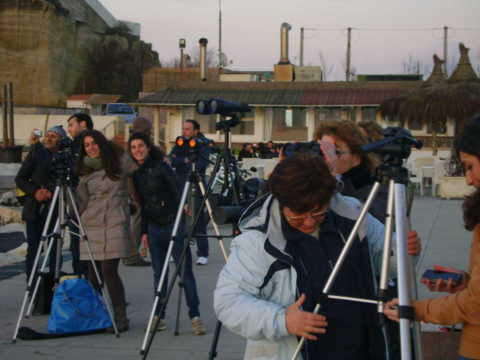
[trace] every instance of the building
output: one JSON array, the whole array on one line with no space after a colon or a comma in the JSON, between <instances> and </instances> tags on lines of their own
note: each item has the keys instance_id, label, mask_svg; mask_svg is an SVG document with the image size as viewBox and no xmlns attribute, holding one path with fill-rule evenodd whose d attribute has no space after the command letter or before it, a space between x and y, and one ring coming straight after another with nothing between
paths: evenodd
<instances>
[{"instance_id":1,"label":"building","mask_svg":"<svg viewBox=\"0 0 480 360\"><path fill-rule=\"evenodd\" d=\"M290 63L288 55L288 33L290 26L284 23L281 27L281 52L280 61L274 65L274 72L238 72L222 69L191 68L187 69L166 69L156 68L144 73L144 91L136 104L140 109L140 114L153 119L155 140L168 146L172 145L176 137L181 134L182 122L188 119L196 119L201 125L202 132L217 142L223 142L223 136L216 128L216 122L220 120L220 115L200 115L195 110L196 101L217 98L249 104L252 111L242 115L242 121L232 131L232 142L235 146L245 142L254 143L272 140L276 142L308 141L313 139L315 129L320 122L328 120L349 119L354 121L373 120L384 126L400 125L397 119L383 119L379 111L380 104L388 99L400 97L419 87L423 83L418 75L361 75L357 81L345 82L323 82L321 69L317 67L298 67ZM414 136L429 138L429 129L420 123L408 123ZM454 130L451 121L439 137L451 139Z\"/></svg>"},{"instance_id":2,"label":"building","mask_svg":"<svg viewBox=\"0 0 480 360\"><path fill-rule=\"evenodd\" d=\"M215 124L219 119L219 115L200 115L195 110L196 101L216 98L249 104L253 110L249 113L245 113L240 124L232 132L232 143L259 142L271 140L278 142L299 141L307 141L313 138L315 128L319 122L332 119L375 120L385 125L385 120L381 118L378 109L381 103L388 98L399 96L419 86L419 82L284 82L215 82L185 81L174 86L170 86L139 99L136 105L149 111L154 120L156 141L172 144L181 131L182 122L187 119L195 119L201 124L202 130L207 136L217 141L222 141L222 134L215 130Z\"/></svg>"},{"instance_id":3,"label":"building","mask_svg":"<svg viewBox=\"0 0 480 360\"><path fill-rule=\"evenodd\" d=\"M107 104L112 103L116 103L121 97L121 95L99 94L79 94L75 95L71 95L67 100L67 108L76 108L87 109L91 115L101 115L105 113L106 108Z\"/></svg>"}]
</instances>

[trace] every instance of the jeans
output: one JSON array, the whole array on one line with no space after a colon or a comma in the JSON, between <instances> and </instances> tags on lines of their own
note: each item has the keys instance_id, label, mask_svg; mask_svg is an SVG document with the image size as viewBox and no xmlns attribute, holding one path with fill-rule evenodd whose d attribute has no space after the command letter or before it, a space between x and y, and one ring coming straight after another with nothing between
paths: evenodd
<instances>
[{"instance_id":1,"label":"jeans","mask_svg":"<svg viewBox=\"0 0 480 360\"><path fill-rule=\"evenodd\" d=\"M26 264L26 268L27 282L30 277L31 272L32 272L35 259L38 250L41 243L41 238L43 230L46 220L46 216L38 215L36 219L32 221L28 221L26 224L27 242ZM52 276L55 272L56 263L57 243L58 242L54 242L50 255L49 260L49 271ZM47 232L52 232L55 225L56 217L52 216L50 223L50 228ZM36 270L39 271L41 267L42 263L42 259L40 259ZM61 268L61 261L60 266Z\"/></svg>"},{"instance_id":2,"label":"jeans","mask_svg":"<svg viewBox=\"0 0 480 360\"><path fill-rule=\"evenodd\" d=\"M154 278L154 290L157 290L164 264L166 260L166 257L173 229L173 224L162 226L153 224L149 224L148 229L148 239ZM192 258L189 246L183 266L184 274L183 281L186 301L189 309L189 317L192 318L199 316L199 301L196 283L192 269ZM184 230L182 224L179 228L179 233L173 247L172 252L173 257L177 266L183 249ZM160 294L160 300L165 300L168 280L168 266L167 272ZM156 315L161 318L165 318L165 310L160 314L160 306L158 306Z\"/></svg>"},{"instance_id":3,"label":"jeans","mask_svg":"<svg viewBox=\"0 0 480 360\"><path fill-rule=\"evenodd\" d=\"M195 185L193 185L193 194L192 198L193 200L189 207L192 211L191 223L193 223L197 211L200 207L203 197L201 196L200 189ZM197 257L209 257L209 247L208 238L204 237L196 237L197 247ZM200 234L207 235L207 223L206 204L200 216L197 225L194 230L193 235ZM179 185L180 191L183 191L186 181L186 175L181 175L181 176L177 173L179 181ZM205 184L204 176L200 175L201 181Z\"/></svg>"},{"instance_id":4,"label":"jeans","mask_svg":"<svg viewBox=\"0 0 480 360\"><path fill-rule=\"evenodd\" d=\"M204 237L196 237L197 247L197 253L196 253L198 257L209 257L209 247L208 238ZM205 236L207 233L206 207L205 205L196 227L192 235L200 234ZM193 200L193 208L194 210L193 215L196 215L197 211L200 207L203 198L194 195Z\"/></svg>"}]
</instances>

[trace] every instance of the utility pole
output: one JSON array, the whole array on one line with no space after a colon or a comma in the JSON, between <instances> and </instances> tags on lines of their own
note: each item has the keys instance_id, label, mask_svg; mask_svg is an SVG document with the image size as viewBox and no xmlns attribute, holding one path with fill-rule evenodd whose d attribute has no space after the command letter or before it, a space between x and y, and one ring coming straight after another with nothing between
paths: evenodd
<instances>
[{"instance_id":1,"label":"utility pole","mask_svg":"<svg viewBox=\"0 0 480 360\"><path fill-rule=\"evenodd\" d=\"M9 118L8 103L8 89L7 84L4 84L3 89L3 102L2 111L3 117L2 115L3 125L3 146L5 147L9 146L9 141L8 124Z\"/></svg>"},{"instance_id":2,"label":"utility pole","mask_svg":"<svg viewBox=\"0 0 480 360\"><path fill-rule=\"evenodd\" d=\"M448 76L447 56L448 52L448 27L446 26L444 26L444 42L443 46L444 68L445 76Z\"/></svg>"},{"instance_id":3,"label":"utility pole","mask_svg":"<svg viewBox=\"0 0 480 360\"><path fill-rule=\"evenodd\" d=\"M220 70L223 66L222 61L222 19L221 4L221 0L219 0L219 38L218 57L218 66Z\"/></svg>"},{"instance_id":4,"label":"utility pole","mask_svg":"<svg viewBox=\"0 0 480 360\"><path fill-rule=\"evenodd\" d=\"M351 69L351 32L352 28L350 27L348 28L347 29L348 33L347 34L347 46L346 65L346 80L347 82L350 81Z\"/></svg>"},{"instance_id":5,"label":"utility pole","mask_svg":"<svg viewBox=\"0 0 480 360\"><path fill-rule=\"evenodd\" d=\"M300 62L300 66L304 66L304 29L302 26L300 29L300 57L299 55Z\"/></svg>"},{"instance_id":6,"label":"utility pole","mask_svg":"<svg viewBox=\"0 0 480 360\"><path fill-rule=\"evenodd\" d=\"M14 127L14 108L13 87L13 83L9 81L8 86L8 99L9 103L8 107L9 113L9 136L10 140L9 145L11 146L15 146Z\"/></svg>"}]
</instances>

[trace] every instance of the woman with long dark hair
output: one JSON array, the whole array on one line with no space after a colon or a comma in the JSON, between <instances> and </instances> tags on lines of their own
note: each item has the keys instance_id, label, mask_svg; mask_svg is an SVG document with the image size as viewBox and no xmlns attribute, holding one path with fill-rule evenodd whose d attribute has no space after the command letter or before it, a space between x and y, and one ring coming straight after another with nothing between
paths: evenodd
<instances>
[{"instance_id":1,"label":"woman with long dark hair","mask_svg":"<svg viewBox=\"0 0 480 360\"><path fill-rule=\"evenodd\" d=\"M149 247L154 278L154 290L157 289L166 257L180 200L180 190L177 178L172 168L165 162L163 153L151 143L150 137L142 133L135 133L130 137L128 145L130 154L139 167L132 175L136 191L141 205L142 232L142 242L145 247ZM198 293L192 269L192 259L190 250L188 246L184 264L184 285L185 295L193 330L196 335L203 335L205 331L204 326L200 318ZM179 233L175 240L172 254L175 261L178 265L183 248L183 224L180 224ZM154 321L158 323L157 330L166 330L165 308L161 314L158 306ZM161 292L162 299L166 296L167 282L164 282Z\"/></svg>"},{"instance_id":2,"label":"woman with long dark hair","mask_svg":"<svg viewBox=\"0 0 480 360\"><path fill-rule=\"evenodd\" d=\"M470 251L469 272L462 272L455 269L449 270L462 274L462 281L455 283L451 280L447 281L439 280L432 284L428 283L430 290L435 291L450 292L450 295L434 299L419 300L413 303L416 320L426 322L445 325L450 325L462 323L463 327L459 352L461 360L480 359L480 141L480 116L476 115L465 127L455 140L454 146L462 163L465 173L466 184L476 187L475 192L466 198L463 205L465 228L469 231L473 231L473 238ZM398 321L398 299L393 299L387 306L384 312L390 319ZM426 279L421 281L426 283Z\"/></svg>"},{"instance_id":3,"label":"woman with long dark hair","mask_svg":"<svg viewBox=\"0 0 480 360\"><path fill-rule=\"evenodd\" d=\"M118 272L119 259L135 254L135 247L129 236L129 211L126 172L122 169L121 158L122 150L107 140L101 132L94 130L87 130L82 134L80 154L77 165L77 170L80 180L77 190L81 218L87 234L93 257L108 289L114 311L116 323L119 331L126 331L129 327L129 323L126 313L126 304L124 287ZM89 262L89 269L88 276L93 285L98 288L93 266ZM89 260L86 245L81 241L80 256L81 260Z\"/></svg>"}]
</instances>

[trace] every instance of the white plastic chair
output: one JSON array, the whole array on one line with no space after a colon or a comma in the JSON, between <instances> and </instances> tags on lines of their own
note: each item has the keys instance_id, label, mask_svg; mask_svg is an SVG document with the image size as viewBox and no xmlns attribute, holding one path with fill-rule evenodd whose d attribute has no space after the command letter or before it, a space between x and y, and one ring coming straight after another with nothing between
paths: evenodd
<instances>
[{"instance_id":1,"label":"white plastic chair","mask_svg":"<svg viewBox=\"0 0 480 360\"><path fill-rule=\"evenodd\" d=\"M435 181L435 167L433 166L422 166L420 170L421 174L420 185L420 192L421 196L424 196L425 184L426 180L429 179L431 186L431 195L433 196L437 195L435 193L436 182Z\"/></svg>"}]
</instances>

